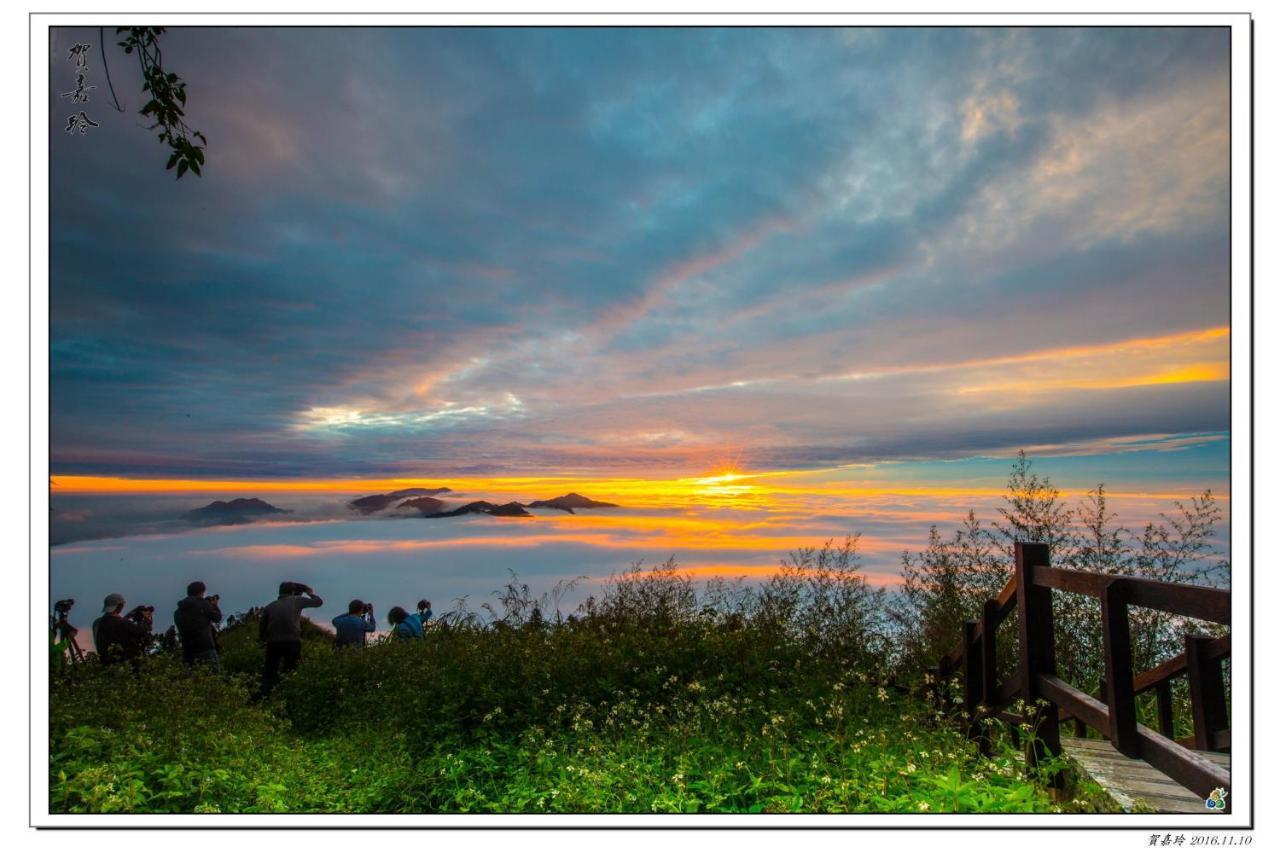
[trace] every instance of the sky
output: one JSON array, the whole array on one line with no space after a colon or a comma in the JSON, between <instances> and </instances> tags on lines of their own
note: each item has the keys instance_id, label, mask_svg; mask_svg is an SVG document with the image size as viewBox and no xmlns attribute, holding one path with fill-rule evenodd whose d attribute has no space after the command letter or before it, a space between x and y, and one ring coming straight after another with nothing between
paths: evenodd
<instances>
[{"instance_id":1,"label":"sky","mask_svg":"<svg viewBox=\"0 0 1280 853\"><path fill-rule=\"evenodd\" d=\"M249 480L545 475L698 476L727 470L785 471L1001 457L1025 447L1042 455L1115 454L1228 440L1228 32L1224 29L751 29L172 28L162 37L165 65L188 81L188 121L209 138L204 176L173 180L163 147L145 130L138 68L113 44L107 65L126 112L113 110L98 50L88 52L89 116L101 126L64 134L75 42L98 44L98 30L57 30L52 44L51 469L57 475ZM1167 452L1136 477L1166 478L1182 457Z\"/></svg>"},{"instance_id":2,"label":"sky","mask_svg":"<svg viewBox=\"0 0 1280 853\"><path fill-rule=\"evenodd\" d=\"M760 576L792 550L860 532L870 579L892 586L902 550L923 547L930 525L954 526L970 507L992 519L1014 455L1024 448L1073 505L1097 482L1108 483L1120 521L1135 528L1209 487L1229 517L1229 31L1210 28L460 28L226 28L172 28L161 37L165 64L188 83L187 121L209 139L203 176L176 180L142 116L139 68L110 39L104 68L97 29L55 30L51 46L50 418L52 594L92 600L128 582L127 598L164 601L197 573L242 607L268 599L276 582L308 572L335 596L391 600L413 582L433 598L488 594L512 571L543 583L587 575L586 588L638 559L651 565L673 555L697 575ZM519 519L360 519L346 504L352 497L411 486L450 486L453 499L533 500L576 491L622 508ZM291 510L287 522L192 531L180 516L203 502L257 496ZM73 106L73 45L85 43L90 102ZM77 107L98 126L63 132ZM106 70L124 111L112 107Z\"/></svg>"}]
</instances>

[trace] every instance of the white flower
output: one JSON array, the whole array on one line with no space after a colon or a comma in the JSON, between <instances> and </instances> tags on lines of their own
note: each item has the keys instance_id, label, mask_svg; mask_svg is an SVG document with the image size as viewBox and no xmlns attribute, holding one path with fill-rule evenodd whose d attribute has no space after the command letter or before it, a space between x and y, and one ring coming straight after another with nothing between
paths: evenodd
<instances>
[{"instance_id":1,"label":"white flower","mask_svg":"<svg viewBox=\"0 0 1280 853\"><path fill-rule=\"evenodd\" d=\"M923 801L920 801L917 806L919 811L929 811L930 807L928 803Z\"/></svg>"}]
</instances>

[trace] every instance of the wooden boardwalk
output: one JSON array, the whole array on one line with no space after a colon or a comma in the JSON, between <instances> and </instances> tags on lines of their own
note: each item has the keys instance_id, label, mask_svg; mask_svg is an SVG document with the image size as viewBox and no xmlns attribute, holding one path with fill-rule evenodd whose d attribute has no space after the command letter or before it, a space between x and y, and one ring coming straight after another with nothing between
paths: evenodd
<instances>
[{"instance_id":1,"label":"wooden boardwalk","mask_svg":"<svg viewBox=\"0 0 1280 853\"><path fill-rule=\"evenodd\" d=\"M1231 624L1230 590L1051 567L1046 544L1019 542L1014 545L1014 574L996 597L984 601L979 619L965 620L959 646L939 660L924 679L939 710L961 700L968 717L970 735L984 752L991 748L983 723L993 717L1019 726L1024 723L1024 710L1007 711L1016 701L1043 710L1032 717L1030 763L1034 765L1066 749L1089 774L1100 781L1123 808L1197 814L1218 811L1204 806L1214 790L1231 791L1230 759L1220 751L1232 747L1224 662L1231 657L1231 634L1217 627L1214 636L1185 635L1183 652L1141 673L1135 673L1128 610L1141 607L1225 627ZM1059 677L1054 626L1054 590L1095 598L1101 608L1103 682L1099 696L1090 695ZM1016 613L1019 658L1012 674L999 671L996 640L1000 622ZM1176 740L1172 680L1186 677L1193 735ZM1150 690L1155 694L1158 730L1138 724L1137 697ZM963 696L948 696L953 674L963 678ZM1077 738L1062 738L1062 724L1073 723ZM1101 734L1106 741L1082 739L1088 729ZM1050 782L1056 789L1066 781L1059 776Z\"/></svg>"},{"instance_id":2,"label":"wooden boardwalk","mask_svg":"<svg viewBox=\"0 0 1280 853\"><path fill-rule=\"evenodd\" d=\"M1143 760L1126 757L1115 749L1108 740L1063 737L1060 741L1064 751L1086 772L1105 789L1126 812L1134 811L1140 801L1144 808L1159 813L1210 814L1221 813L1205 808L1205 800L1210 791L1194 792L1176 782ZM1201 751L1197 753L1230 773L1230 755L1224 753Z\"/></svg>"}]
</instances>

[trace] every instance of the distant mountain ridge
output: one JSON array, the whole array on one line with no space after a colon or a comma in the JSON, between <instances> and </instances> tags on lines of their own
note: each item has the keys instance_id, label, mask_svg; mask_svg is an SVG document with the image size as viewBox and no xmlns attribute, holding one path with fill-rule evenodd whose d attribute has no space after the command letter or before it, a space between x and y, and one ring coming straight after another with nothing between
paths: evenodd
<instances>
[{"instance_id":1,"label":"distant mountain ridge","mask_svg":"<svg viewBox=\"0 0 1280 853\"><path fill-rule=\"evenodd\" d=\"M407 498L428 497L451 492L449 487L440 487L431 489L414 487L400 490L385 494L372 495L358 498L351 501L348 506L366 515L382 511L398 500Z\"/></svg>"},{"instance_id":2,"label":"distant mountain ridge","mask_svg":"<svg viewBox=\"0 0 1280 853\"><path fill-rule=\"evenodd\" d=\"M229 501L217 500L205 506L186 512L183 517L187 520L202 524L228 525L249 523L263 516L281 514L285 514L291 511L276 507L260 499L254 498L239 498Z\"/></svg>"},{"instance_id":3,"label":"distant mountain ridge","mask_svg":"<svg viewBox=\"0 0 1280 853\"><path fill-rule=\"evenodd\" d=\"M397 510L411 507L418 509L423 516L429 517L443 510L446 505L443 501L431 496L421 496L404 501L396 506Z\"/></svg>"},{"instance_id":4,"label":"distant mountain ridge","mask_svg":"<svg viewBox=\"0 0 1280 853\"><path fill-rule=\"evenodd\" d=\"M424 518L445 518L476 514L486 514L501 517L532 517L527 508L541 508L556 509L572 514L578 509L617 508L617 504L594 500L574 491L549 500L535 500L526 504L515 501L499 505L485 500L473 501L450 509L446 509L446 504L435 496L449 493L453 490L446 487L430 488L411 488L385 494L363 496L349 501L348 506L364 515L370 515L382 512L395 505L395 509L417 509Z\"/></svg>"},{"instance_id":5,"label":"distant mountain ridge","mask_svg":"<svg viewBox=\"0 0 1280 853\"><path fill-rule=\"evenodd\" d=\"M469 503L449 511L441 511L425 517L438 518L455 517L470 514L487 514L502 517L531 517L522 504L515 502L499 505L486 501L481 500Z\"/></svg>"},{"instance_id":6,"label":"distant mountain ridge","mask_svg":"<svg viewBox=\"0 0 1280 853\"><path fill-rule=\"evenodd\" d=\"M532 508L552 508L561 510L573 514L575 509L602 508L617 508L617 504L593 500L575 492L571 492L565 495L548 500L537 500L526 505Z\"/></svg>"}]
</instances>

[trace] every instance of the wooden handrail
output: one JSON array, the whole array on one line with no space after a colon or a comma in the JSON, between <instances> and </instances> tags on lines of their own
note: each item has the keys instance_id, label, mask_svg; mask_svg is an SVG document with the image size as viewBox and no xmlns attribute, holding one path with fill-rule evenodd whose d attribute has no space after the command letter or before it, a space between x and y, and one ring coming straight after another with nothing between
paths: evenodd
<instances>
[{"instance_id":1,"label":"wooden handrail","mask_svg":"<svg viewBox=\"0 0 1280 853\"><path fill-rule=\"evenodd\" d=\"M1185 652L1164 662L1136 677L1134 683L1134 694L1139 694L1155 688L1162 683L1185 674L1187 670L1187 659ZM1210 660L1218 660L1231 656L1231 636L1228 635L1211 640L1206 658Z\"/></svg>"},{"instance_id":2,"label":"wooden handrail","mask_svg":"<svg viewBox=\"0 0 1280 853\"><path fill-rule=\"evenodd\" d=\"M1129 605L1159 610L1187 617L1230 626L1231 614L1231 597L1229 591L1208 587L1170 583L1123 575L1110 575L1055 568L1041 565L1031 568L1032 581L1037 585L1100 598L1108 583L1119 578L1124 579L1129 588Z\"/></svg>"},{"instance_id":3,"label":"wooden handrail","mask_svg":"<svg viewBox=\"0 0 1280 853\"><path fill-rule=\"evenodd\" d=\"M957 672L965 673L964 704L970 720L970 732L985 750L990 745L982 726L975 725L983 716L1012 721L1019 719L1004 710L1018 696L1032 709L1043 699L1045 713L1022 718L1035 722L1029 760L1034 763L1060 751L1058 725L1072 719L1104 734L1121 753L1140 758L1193 791L1204 792L1229 785L1229 773L1193 750L1230 749L1231 741L1221 660L1231 655L1231 637L1187 637L1184 652L1140 674L1133 673L1128 608L1141 607L1229 626L1232 596L1228 590L1049 567L1047 546L1019 542L1015 547L1015 572L997 596L984 604L981 619L966 621L961 642L951 654L943 656L934 672L941 683ZM1052 588L1096 597L1102 606L1105 678L1100 700L1059 679L1055 669ZM1018 672L1002 684L997 682L995 634L1003 619L1017 611L1020 655ZM1175 741L1170 680L1184 675L1190 683L1195 736ZM1160 733L1137 723L1135 697L1155 689Z\"/></svg>"}]
</instances>

